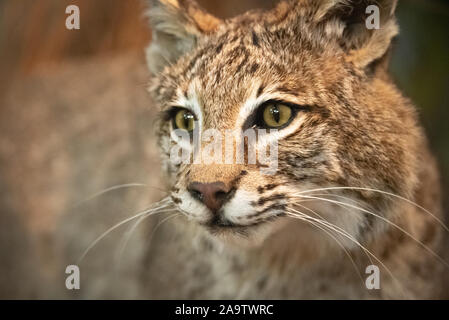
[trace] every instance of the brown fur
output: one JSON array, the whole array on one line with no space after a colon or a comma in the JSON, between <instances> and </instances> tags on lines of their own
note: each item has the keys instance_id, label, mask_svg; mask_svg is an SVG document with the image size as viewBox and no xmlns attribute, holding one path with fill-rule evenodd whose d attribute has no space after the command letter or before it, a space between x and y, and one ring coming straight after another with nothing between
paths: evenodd
<instances>
[{"instance_id":1,"label":"brown fur","mask_svg":"<svg viewBox=\"0 0 449 320\"><path fill-rule=\"evenodd\" d=\"M438 218L441 214L437 173L414 109L410 101L402 96L388 76L386 67L391 40L398 30L394 16L395 1L376 1L381 10L381 29L368 31L364 26L364 9L370 1L282 1L272 12L251 12L222 22L205 32L198 27L191 31L192 24L180 25L176 15L170 16L170 10L181 5L167 5L166 30L176 35L169 44L153 41L146 59L155 75L151 88L154 99L163 111L183 99L199 105L204 128L229 129L238 121L242 105L255 96L269 94L277 99L310 107L310 111L300 115L295 130L279 140L279 170L275 176L265 176L258 171L258 166L197 164L173 166L169 163L169 122L160 120L158 134L166 170L174 187L172 194L185 214L202 224L209 220L211 214L188 196L186 189L191 182L223 182L237 193L242 190L257 200L240 202L241 207L251 206L253 211L240 217L242 234L213 229L212 242L219 242L234 259L241 259L245 269L240 270L238 264L217 258L215 273L220 274L229 267L232 275L228 294L220 277L215 280L217 285L205 291L216 297L226 297L235 293L238 297L255 298L427 298L437 296L442 263L425 250L438 252L441 228L429 215L401 200L366 190L330 191L333 195L349 197L363 203L363 207L376 212L381 218L356 210L346 209L320 201L306 203L308 210L312 208L331 222L348 232L375 254L382 257L382 288L378 291L369 291L363 286L335 243L329 244L325 234L281 215L293 207L294 194L298 191L326 187L353 187L377 189L410 199L434 213ZM344 242L362 273L369 262L361 249ZM204 24L205 13L197 14L199 8L195 6L195 15L188 9L184 11L197 26ZM172 57L172 50L185 40L177 37L185 32L194 46L183 46L183 51ZM168 64L160 65L160 55L171 57ZM165 31L155 23L153 33ZM262 277L266 286L256 285ZM199 233L209 233L201 228Z\"/></svg>"},{"instance_id":2,"label":"brown fur","mask_svg":"<svg viewBox=\"0 0 449 320\"><path fill-rule=\"evenodd\" d=\"M391 39L398 32L393 12L395 2L377 1L382 9L382 28L376 32L363 29L363 1L285 1L269 12L250 12L230 20L222 21L209 15L191 1L154 1L150 16L155 36L146 56L152 72L151 89L155 107L150 109L141 85L147 77L138 57L98 61L68 69L63 73L35 79L10 92L4 104L9 116L4 118L6 128L11 118L19 124L12 133L20 143L12 144L4 133L1 140L2 180L8 182L5 194L15 194L10 210L0 217L5 225L27 221L11 238L6 232L2 250L14 267L22 252L32 252L20 268L38 270L33 276L39 277L36 292L19 292L16 279L28 272L5 265L6 272L0 279L4 297L133 298L340 298L437 298L446 266L405 233L381 219L388 219L428 248L440 255L442 229L428 213L402 200L366 190L327 191L326 198L358 204L380 216L376 217L366 212L321 201L308 201L301 204L349 233L383 263L370 258L352 241L333 232L328 233L308 223L286 216L286 212L295 208L315 218L312 212L293 203L298 192L323 187L370 187L406 197L440 217L439 176L413 106L392 83L386 70ZM196 95L204 126L223 130L234 126L246 101L261 95L268 95L309 107L307 112L300 112L279 141L279 170L273 176L261 174L259 165L171 165L168 160L170 125L162 116L156 125L160 151L152 147L151 113L171 107L175 97L184 95L191 100ZM114 260L122 234L115 231L100 242L81 263L81 291L65 290L65 266L75 263L87 246L107 228L146 206L161 195L153 189L135 189L115 191L77 207L71 204L105 187L132 181L161 186L154 173L159 152L167 178L165 182L175 205L179 208L189 203L192 207L183 214L176 210L148 218L134 233L121 259ZM204 227L211 215L204 205L185 194L186 187L193 181L208 182L221 181L234 190L233 207L225 212L242 226L232 230ZM365 269L368 264L377 264L381 271L381 290L369 290L364 286ZM17 235L30 229L41 235L38 241L27 241ZM62 219L57 225L47 212L60 212ZM22 212L24 219L15 219ZM101 63L103 72L97 72Z\"/></svg>"}]
</instances>

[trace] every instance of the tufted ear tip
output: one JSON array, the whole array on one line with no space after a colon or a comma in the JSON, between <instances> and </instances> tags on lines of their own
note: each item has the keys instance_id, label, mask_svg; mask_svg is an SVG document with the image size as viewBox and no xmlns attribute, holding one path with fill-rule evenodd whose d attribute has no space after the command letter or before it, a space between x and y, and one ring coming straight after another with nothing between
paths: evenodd
<instances>
[{"instance_id":1,"label":"tufted ear tip","mask_svg":"<svg viewBox=\"0 0 449 320\"><path fill-rule=\"evenodd\" d=\"M182 55L190 50L195 46L198 37L213 32L219 27L221 20L204 11L194 0L149 0L149 6L148 15L152 32L152 41L146 52L147 61L150 71L154 74L161 71L167 65L176 61Z\"/></svg>"}]
</instances>

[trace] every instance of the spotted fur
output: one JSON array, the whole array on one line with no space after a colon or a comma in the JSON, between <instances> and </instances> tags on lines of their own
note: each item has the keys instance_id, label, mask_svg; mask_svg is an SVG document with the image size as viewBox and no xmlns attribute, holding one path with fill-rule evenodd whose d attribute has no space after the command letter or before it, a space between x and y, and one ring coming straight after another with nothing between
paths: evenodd
<instances>
[{"instance_id":1,"label":"spotted fur","mask_svg":"<svg viewBox=\"0 0 449 320\"><path fill-rule=\"evenodd\" d=\"M438 173L412 103L401 94L388 75L387 70L391 42L398 32L394 11L397 1L313 0L284 1L269 12L253 11L225 21L211 16L190 0L153 0L149 14L153 30L153 41L147 52L147 60L153 75L150 91L161 112L174 106L190 108L200 120L201 129L213 128L223 131L241 126L250 112L263 100L276 99L304 106L289 126L279 131L279 165L275 175L263 175L258 165L233 164L227 165L187 164L175 166L170 163L170 122L161 117L157 133L173 202L190 219L179 219L178 228L184 249L192 252L192 259L179 266L187 276L184 287L166 296L221 298L427 298L439 296L440 273L446 267L437 259L442 229L429 214L405 201L373 190L379 190L406 198L429 210L437 217L441 215L439 194ZM193 182L208 183L217 181L224 183L232 191L217 215L188 193L187 187ZM308 223L293 218L287 214L295 208L312 217L312 211L342 229L373 253L381 262L375 260L351 241L331 232L354 260L353 266L335 239ZM378 264L382 271L381 290L368 290L358 276L370 264ZM364 27L366 5L375 3L381 9L381 29L369 30ZM308 190L332 187L341 189L319 192L334 203L307 198L302 208L297 206L298 194ZM203 266L210 275L203 280L195 270ZM218 218L226 221L232 228L212 225ZM189 246L189 240L202 238L198 246ZM353 206L337 205L338 198ZM198 254L211 259L195 259Z\"/></svg>"}]
</instances>

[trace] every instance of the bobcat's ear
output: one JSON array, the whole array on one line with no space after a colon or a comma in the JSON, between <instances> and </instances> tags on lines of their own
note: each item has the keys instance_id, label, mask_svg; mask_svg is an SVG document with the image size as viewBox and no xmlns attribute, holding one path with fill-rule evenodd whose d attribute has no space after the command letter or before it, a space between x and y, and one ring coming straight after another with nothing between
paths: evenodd
<instances>
[{"instance_id":1,"label":"bobcat's ear","mask_svg":"<svg viewBox=\"0 0 449 320\"><path fill-rule=\"evenodd\" d=\"M353 63L358 67L365 68L371 65L379 65L375 62L381 62L386 57L390 47L392 39L398 34L398 28L394 12L397 4L397 0L325 0L320 2L320 5L315 12L314 20L319 23L323 23L325 27L330 24L338 25L342 27L339 40L340 44L347 53L347 60Z\"/></svg>"},{"instance_id":2,"label":"bobcat's ear","mask_svg":"<svg viewBox=\"0 0 449 320\"><path fill-rule=\"evenodd\" d=\"M160 72L167 64L175 62L179 57L193 48L201 35L210 33L217 29L221 21L213 16L205 12L197 3L192 0L149 0L150 6L148 13L152 30L152 41L146 52L147 60L150 71L154 74Z\"/></svg>"}]
</instances>

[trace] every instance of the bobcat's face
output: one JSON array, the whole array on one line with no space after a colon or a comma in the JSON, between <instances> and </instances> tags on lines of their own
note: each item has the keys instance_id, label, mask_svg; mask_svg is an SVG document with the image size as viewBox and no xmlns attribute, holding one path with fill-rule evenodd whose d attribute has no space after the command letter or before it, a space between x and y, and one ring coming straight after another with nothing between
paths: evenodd
<instances>
[{"instance_id":1,"label":"bobcat's face","mask_svg":"<svg viewBox=\"0 0 449 320\"><path fill-rule=\"evenodd\" d=\"M336 202L357 203L359 207L380 209L384 204L380 205L372 193L359 190L341 192L316 189L331 187L362 187L385 190L403 194L411 191L413 159L407 157L409 138L415 133L414 118L394 105L399 96L390 84L382 80L385 76L380 63L396 30L393 18L386 20L382 33L348 34L350 25L344 24L351 19L336 8L338 1L323 1L326 5L320 6L308 1L294 1L280 5L270 13L252 13L223 22L203 12L193 2L156 1L152 11L155 41L149 50L148 60L156 75L151 92L162 109L158 134L165 165L171 181L171 196L180 211L218 235L231 235L262 239L289 222L289 216L301 214L325 220L342 228L357 240L375 224L372 218L352 207L345 207ZM268 129L263 141L277 142L277 158L268 163L249 163L247 154L243 163L190 163L172 164L169 153L176 144L175 129L202 134L212 127L224 137L227 130ZM276 167L274 174L267 174L262 168ZM222 144L218 149L224 158L227 151ZM261 153L260 144L249 146ZM198 145L207 146L207 139ZM376 44L371 43L375 37L379 38Z\"/></svg>"}]
</instances>

